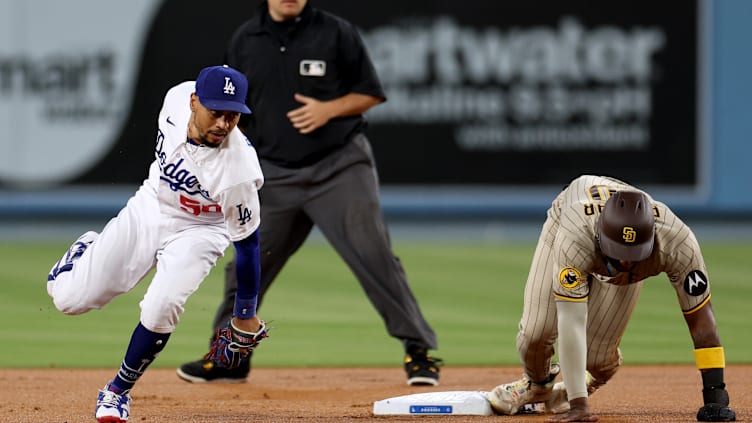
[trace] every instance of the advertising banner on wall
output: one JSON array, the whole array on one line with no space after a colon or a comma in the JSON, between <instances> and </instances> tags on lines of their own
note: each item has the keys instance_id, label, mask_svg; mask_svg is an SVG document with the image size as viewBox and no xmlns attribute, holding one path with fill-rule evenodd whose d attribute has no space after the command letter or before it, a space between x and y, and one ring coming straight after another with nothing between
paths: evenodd
<instances>
[{"instance_id":1,"label":"advertising banner on wall","mask_svg":"<svg viewBox=\"0 0 752 423\"><path fill-rule=\"evenodd\" d=\"M388 202L388 192L505 192L510 188L518 199L543 187L545 201L535 196L534 204L550 201L549 194L580 173L608 174L638 184L694 193L705 181L701 75L701 0L660 2L642 0L596 3L580 0L538 0L529 2L396 0L363 3L341 0L309 0L312 4L343 16L358 26L386 90L388 101L368 111L370 136ZM153 158L155 120L165 91L178 82L193 78L201 67L222 61L225 44L233 29L253 13L258 2L230 0L220 8L207 8L198 0L135 0L119 4L85 0L21 2L0 0L0 150L0 188L8 192L37 192L105 186L130 192L146 175L146 168ZM41 6L46 14L33 13Z\"/></svg>"},{"instance_id":2,"label":"advertising banner on wall","mask_svg":"<svg viewBox=\"0 0 752 423\"><path fill-rule=\"evenodd\" d=\"M129 106L133 98L136 67L141 55L142 39L153 12L154 2L150 0L138 0L114 3L79 0L61 2L53 0L36 0L32 2L0 1L0 151L0 180L5 187L30 188L56 185L74 180L102 161L118 142Z\"/></svg>"},{"instance_id":3,"label":"advertising banner on wall","mask_svg":"<svg viewBox=\"0 0 752 423\"><path fill-rule=\"evenodd\" d=\"M693 2L650 2L641 7L633 2L538 1L526 2L443 2L444 7L394 1L393 7L380 7L381 13L363 13L358 21L370 26L362 30L389 96L388 102L369 112L384 184L476 184L531 185L562 182L581 172L612 174L636 183L694 186L698 181L698 6ZM389 15L384 10L401 10Z\"/></svg>"}]
</instances>

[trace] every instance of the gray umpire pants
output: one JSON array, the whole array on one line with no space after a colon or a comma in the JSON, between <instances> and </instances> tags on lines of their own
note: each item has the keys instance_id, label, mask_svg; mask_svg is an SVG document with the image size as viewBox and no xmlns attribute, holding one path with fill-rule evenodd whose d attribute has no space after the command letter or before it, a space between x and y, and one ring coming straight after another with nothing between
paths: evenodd
<instances>
[{"instance_id":1,"label":"gray umpire pants","mask_svg":"<svg viewBox=\"0 0 752 423\"><path fill-rule=\"evenodd\" d=\"M264 185L260 191L261 211L260 239L261 249L261 281L259 305L270 286L287 261L305 241L315 224L346 263L357 278L369 299L382 318L390 335L401 340L405 347L414 346L437 349L436 335L424 318L414 297L399 259L393 254L389 235L380 204L378 179L370 143L364 134L358 134L346 145L313 165L297 169L283 168L262 159L261 164L265 179ZM224 299L217 311L214 323L215 328L224 326L232 315L237 284L234 258L226 265Z\"/></svg>"}]
</instances>

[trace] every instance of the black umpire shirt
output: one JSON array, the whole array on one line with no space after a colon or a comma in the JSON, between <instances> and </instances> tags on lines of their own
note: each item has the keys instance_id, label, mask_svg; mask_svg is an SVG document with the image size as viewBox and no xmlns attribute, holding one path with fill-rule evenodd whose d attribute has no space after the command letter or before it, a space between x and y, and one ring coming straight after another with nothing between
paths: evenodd
<instances>
[{"instance_id":1,"label":"black umpire shirt","mask_svg":"<svg viewBox=\"0 0 752 423\"><path fill-rule=\"evenodd\" d=\"M299 134L285 114L301 106L293 97L296 92L325 102L352 92L385 99L384 91L358 32L352 24L330 13L314 8L308 3L297 18L284 22L274 22L269 16L267 3L263 1L255 15L236 30L229 44L226 56L227 64L243 72L248 77L249 89L247 103L252 112L241 125L246 127L246 132L261 158L281 166L295 168L312 164L348 142L357 133L365 127L365 118L361 115L332 119L324 126L307 135Z\"/></svg>"}]
</instances>

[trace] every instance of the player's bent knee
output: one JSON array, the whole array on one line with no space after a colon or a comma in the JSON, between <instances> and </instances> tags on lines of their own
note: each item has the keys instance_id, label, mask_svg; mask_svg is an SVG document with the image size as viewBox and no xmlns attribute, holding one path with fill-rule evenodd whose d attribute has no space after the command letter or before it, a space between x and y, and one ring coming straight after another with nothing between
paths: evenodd
<instances>
[{"instance_id":1,"label":"player's bent knee","mask_svg":"<svg viewBox=\"0 0 752 423\"><path fill-rule=\"evenodd\" d=\"M81 302L79 298L71 298L71 296L66 296L58 295L53 297L53 303L58 310L67 315L77 315L85 313L93 308Z\"/></svg>"},{"instance_id":2,"label":"player's bent knee","mask_svg":"<svg viewBox=\"0 0 752 423\"><path fill-rule=\"evenodd\" d=\"M47 288L48 293L51 298L53 303L57 310L67 315L78 315L87 312L93 308L79 290L67 289L68 284L62 285L59 283L48 283Z\"/></svg>"},{"instance_id":3,"label":"player's bent knee","mask_svg":"<svg viewBox=\"0 0 752 423\"><path fill-rule=\"evenodd\" d=\"M142 306L141 315L141 324L148 329L157 333L171 333L175 329L184 310L183 302L171 297L164 297L158 300L148 301L144 300L141 305Z\"/></svg>"},{"instance_id":4,"label":"player's bent knee","mask_svg":"<svg viewBox=\"0 0 752 423\"><path fill-rule=\"evenodd\" d=\"M602 383L609 381L613 377L620 367L622 363L622 358L621 351L617 348L614 353L608 360L597 362L587 362L587 369L594 378Z\"/></svg>"},{"instance_id":5,"label":"player's bent knee","mask_svg":"<svg viewBox=\"0 0 752 423\"><path fill-rule=\"evenodd\" d=\"M516 343L517 350L523 360L527 359L529 355L539 355L542 350L545 356L549 357L553 355L554 351L553 347L555 343L555 337L553 337L549 334L535 333L520 331L517 336Z\"/></svg>"}]
</instances>

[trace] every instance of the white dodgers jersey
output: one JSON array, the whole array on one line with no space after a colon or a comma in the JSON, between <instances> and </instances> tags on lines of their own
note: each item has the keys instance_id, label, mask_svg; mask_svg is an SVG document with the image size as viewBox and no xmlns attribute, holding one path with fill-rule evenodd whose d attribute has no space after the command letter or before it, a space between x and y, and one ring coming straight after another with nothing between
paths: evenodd
<instances>
[{"instance_id":1,"label":"white dodgers jersey","mask_svg":"<svg viewBox=\"0 0 752 423\"><path fill-rule=\"evenodd\" d=\"M263 183L263 177L255 150L245 136L236 126L221 145L215 148L188 142L188 126L191 115L190 96L195 90L195 82L189 80L170 89L165 97L163 106L159 114L155 156L156 160L152 163L146 184L156 191L161 213L179 222L184 222L186 226L200 224L226 225L231 242L246 238L258 228L260 222L258 192Z\"/></svg>"}]
</instances>

